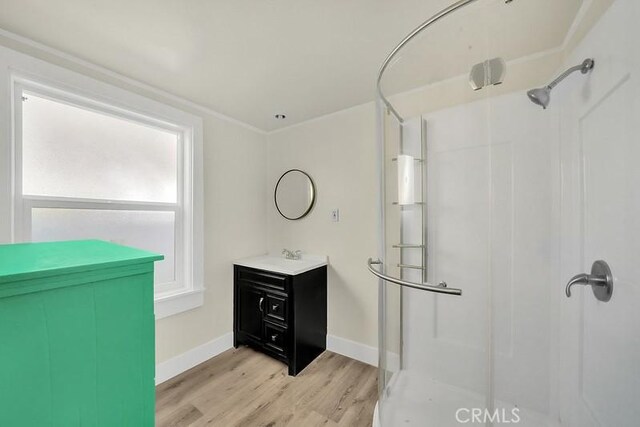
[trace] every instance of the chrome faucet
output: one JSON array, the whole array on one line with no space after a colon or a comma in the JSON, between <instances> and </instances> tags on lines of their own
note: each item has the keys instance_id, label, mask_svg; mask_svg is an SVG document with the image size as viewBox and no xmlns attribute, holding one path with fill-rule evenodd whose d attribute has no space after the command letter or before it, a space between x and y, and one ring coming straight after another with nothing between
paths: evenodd
<instances>
[{"instance_id":1,"label":"chrome faucet","mask_svg":"<svg viewBox=\"0 0 640 427\"><path fill-rule=\"evenodd\" d=\"M300 260L302 256L302 252L300 250L292 251L287 249L283 249L282 253L286 259L296 260Z\"/></svg>"}]
</instances>

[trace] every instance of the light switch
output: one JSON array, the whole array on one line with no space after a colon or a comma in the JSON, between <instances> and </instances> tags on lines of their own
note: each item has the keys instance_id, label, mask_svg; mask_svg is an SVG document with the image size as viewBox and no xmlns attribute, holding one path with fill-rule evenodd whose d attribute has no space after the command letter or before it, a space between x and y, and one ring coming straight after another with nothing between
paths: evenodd
<instances>
[{"instance_id":1,"label":"light switch","mask_svg":"<svg viewBox=\"0 0 640 427\"><path fill-rule=\"evenodd\" d=\"M339 213L339 209L333 209L331 213L331 220L334 222L339 222L340 217Z\"/></svg>"}]
</instances>

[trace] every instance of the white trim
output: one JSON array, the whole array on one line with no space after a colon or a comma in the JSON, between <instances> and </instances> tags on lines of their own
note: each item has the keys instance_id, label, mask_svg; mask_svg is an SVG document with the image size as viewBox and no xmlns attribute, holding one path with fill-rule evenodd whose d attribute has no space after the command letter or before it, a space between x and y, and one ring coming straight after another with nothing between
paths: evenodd
<instances>
[{"instance_id":1,"label":"white trim","mask_svg":"<svg viewBox=\"0 0 640 427\"><path fill-rule=\"evenodd\" d=\"M156 374L155 379L156 385L160 384L216 356L232 348L233 346L233 331L156 365ZM377 366L378 354L378 349L364 344L331 335L327 335L327 350L340 354L373 366ZM156 310L156 319L159 318Z\"/></svg>"},{"instance_id":2,"label":"white trim","mask_svg":"<svg viewBox=\"0 0 640 427\"><path fill-rule=\"evenodd\" d=\"M561 46L564 51L567 48L579 29L583 21L593 4L593 0L584 0L579 9L573 21L571 26L567 32Z\"/></svg>"},{"instance_id":3,"label":"white trim","mask_svg":"<svg viewBox=\"0 0 640 427\"><path fill-rule=\"evenodd\" d=\"M163 362L156 365L155 381L156 385L160 384L222 353L232 348L233 344L233 333L230 332L224 335Z\"/></svg>"},{"instance_id":4,"label":"white trim","mask_svg":"<svg viewBox=\"0 0 640 427\"><path fill-rule=\"evenodd\" d=\"M372 427L381 427L379 412L379 401L377 401L375 406L372 423Z\"/></svg>"},{"instance_id":5,"label":"white trim","mask_svg":"<svg viewBox=\"0 0 640 427\"><path fill-rule=\"evenodd\" d=\"M34 48L43 52L72 63L115 79L121 82L149 92L201 112L243 127L263 135L267 133L266 131L244 122L211 109L202 105L140 81L129 77L88 61L28 38L0 28L0 36L31 48Z\"/></svg>"},{"instance_id":6,"label":"white trim","mask_svg":"<svg viewBox=\"0 0 640 427\"><path fill-rule=\"evenodd\" d=\"M156 295L154 303L155 316L156 320L167 317L202 306L204 301L204 290L200 289L187 291L181 291L177 293L157 294Z\"/></svg>"},{"instance_id":7,"label":"white trim","mask_svg":"<svg viewBox=\"0 0 640 427\"><path fill-rule=\"evenodd\" d=\"M343 338L332 335L327 335L327 350L331 351L368 364L377 367L378 363L378 350L377 348Z\"/></svg>"}]
</instances>

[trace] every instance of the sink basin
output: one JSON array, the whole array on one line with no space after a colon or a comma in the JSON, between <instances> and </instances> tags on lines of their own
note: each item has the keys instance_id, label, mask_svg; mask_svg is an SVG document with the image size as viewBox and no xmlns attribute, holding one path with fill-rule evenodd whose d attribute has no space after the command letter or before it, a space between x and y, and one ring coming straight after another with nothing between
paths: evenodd
<instances>
[{"instance_id":1,"label":"sink basin","mask_svg":"<svg viewBox=\"0 0 640 427\"><path fill-rule=\"evenodd\" d=\"M303 254L302 259L298 260L293 260L287 259L281 256L271 255L266 255L255 257L247 258L235 261L233 265L238 265L253 268L275 272L290 275L295 275L303 273L328 264L326 256L319 256Z\"/></svg>"}]
</instances>

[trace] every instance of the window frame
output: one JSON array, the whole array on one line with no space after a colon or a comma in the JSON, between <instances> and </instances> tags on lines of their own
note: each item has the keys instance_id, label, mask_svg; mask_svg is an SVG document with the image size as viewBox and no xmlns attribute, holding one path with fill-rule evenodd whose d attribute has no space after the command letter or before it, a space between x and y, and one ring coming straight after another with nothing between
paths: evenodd
<instances>
[{"instance_id":1,"label":"window frame","mask_svg":"<svg viewBox=\"0 0 640 427\"><path fill-rule=\"evenodd\" d=\"M110 96L122 92L133 96L135 102L119 102L113 99L105 99L95 94L90 94L78 88L64 88L48 82L12 75L11 81L12 93L12 238L14 242L31 241L31 211L36 208L56 208L79 209L152 211L173 212L175 220L174 237L175 253L174 282L155 285L154 294L156 319L165 317L200 306L203 302L202 259L202 234L197 231L202 229L202 172L201 157L195 153L202 151L202 119L174 109L165 105L116 88L111 89ZM24 195L22 189L22 139L23 95L28 98L29 94L87 110L163 130L177 134L177 199L175 203L113 200L50 196Z\"/></svg>"}]
</instances>

